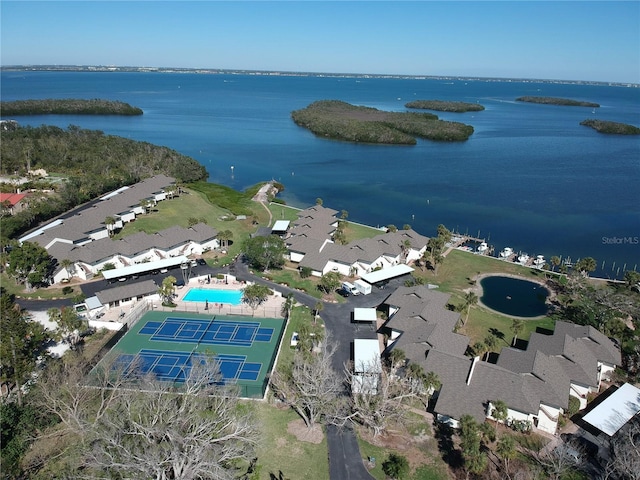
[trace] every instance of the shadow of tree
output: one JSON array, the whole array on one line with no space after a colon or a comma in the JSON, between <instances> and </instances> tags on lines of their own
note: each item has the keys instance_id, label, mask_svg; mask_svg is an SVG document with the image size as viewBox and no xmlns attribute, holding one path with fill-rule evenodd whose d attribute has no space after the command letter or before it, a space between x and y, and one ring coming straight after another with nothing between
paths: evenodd
<instances>
[{"instance_id":1,"label":"shadow of tree","mask_svg":"<svg viewBox=\"0 0 640 480\"><path fill-rule=\"evenodd\" d=\"M447 425L439 422L435 422L434 429L434 433L442 459L452 468L458 468L463 466L463 460L460 451L456 449L453 440L454 429Z\"/></svg>"}]
</instances>

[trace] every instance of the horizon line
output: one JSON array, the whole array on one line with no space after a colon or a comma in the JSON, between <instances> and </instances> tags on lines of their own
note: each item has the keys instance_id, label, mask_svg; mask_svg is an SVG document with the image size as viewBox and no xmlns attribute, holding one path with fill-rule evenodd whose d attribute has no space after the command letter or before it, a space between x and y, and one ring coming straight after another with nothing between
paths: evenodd
<instances>
[{"instance_id":1,"label":"horizon line","mask_svg":"<svg viewBox=\"0 0 640 480\"><path fill-rule=\"evenodd\" d=\"M168 67L146 66L90 65L68 64L17 64L15 65L0 65L0 71L11 70L57 70L61 71L78 70L86 70L98 72L112 72L122 70L133 70L151 72L156 71L194 73L225 74L260 74L294 76L324 76L354 78L395 78L418 79L455 79L478 80L507 81L527 81L581 84L596 84L640 87L640 83L613 81L591 80L548 79L531 77L505 77L458 75L436 75L365 73L300 71L288 70L272 70L202 67Z\"/></svg>"}]
</instances>

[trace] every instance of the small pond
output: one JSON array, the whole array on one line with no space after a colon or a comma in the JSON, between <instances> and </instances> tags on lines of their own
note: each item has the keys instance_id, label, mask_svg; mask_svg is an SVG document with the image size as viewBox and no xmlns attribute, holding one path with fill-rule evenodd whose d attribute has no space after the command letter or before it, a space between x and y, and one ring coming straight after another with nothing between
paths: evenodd
<instances>
[{"instance_id":1,"label":"small pond","mask_svg":"<svg viewBox=\"0 0 640 480\"><path fill-rule=\"evenodd\" d=\"M548 306L546 302L549 292L547 288L535 282L510 277L500 276L489 276L482 279L479 284L482 286L483 293L480 300L484 305L491 309L504 314L521 317L536 317L546 315L548 311Z\"/></svg>"}]
</instances>

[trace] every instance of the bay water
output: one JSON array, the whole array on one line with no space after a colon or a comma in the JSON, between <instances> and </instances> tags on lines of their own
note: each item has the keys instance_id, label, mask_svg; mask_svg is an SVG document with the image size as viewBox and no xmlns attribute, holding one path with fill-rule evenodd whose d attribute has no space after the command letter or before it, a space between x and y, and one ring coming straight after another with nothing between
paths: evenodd
<instances>
[{"instance_id":1,"label":"bay water","mask_svg":"<svg viewBox=\"0 0 640 480\"><path fill-rule=\"evenodd\" d=\"M573 261L589 255L597 260L599 276L614 278L640 266L640 136L604 135L579 123L589 117L640 126L640 88L523 80L498 80L168 73L2 71L0 93L3 101L39 98L97 98L124 101L145 111L138 117L96 116L28 116L14 118L22 125L71 125L170 147L201 162L209 172L209 181L242 190L259 182L274 179L286 186L280 197L293 206L306 208L321 197L326 207L348 211L350 220L377 226L393 224L400 228L406 225L427 236L435 234L437 224L484 239L498 251L506 246L534 255L570 257ZM486 110L461 114L435 112L441 119L462 122L474 126L474 133L467 142L444 143L421 140L414 146L387 146L354 144L319 138L292 122L290 112L326 98L391 111L405 111L406 101L434 99L481 103ZM598 103L600 108L568 107L516 102L515 98L528 95L568 98Z\"/></svg>"}]
</instances>

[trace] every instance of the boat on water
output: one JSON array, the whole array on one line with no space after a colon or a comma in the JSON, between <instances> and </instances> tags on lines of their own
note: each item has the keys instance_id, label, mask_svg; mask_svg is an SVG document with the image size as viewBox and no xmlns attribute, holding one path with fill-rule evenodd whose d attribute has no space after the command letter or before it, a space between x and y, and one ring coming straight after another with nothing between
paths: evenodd
<instances>
[{"instance_id":1,"label":"boat on water","mask_svg":"<svg viewBox=\"0 0 640 480\"><path fill-rule=\"evenodd\" d=\"M518 256L517 261L522 265L526 265L528 262L530 258L528 254L526 253L522 253Z\"/></svg>"},{"instance_id":2,"label":"boat on water","mask_svg":"<svg viewBox=\"0 0 640 480\"><path fill-rule=\"evenodd\" d=\"M486 242L483 241L477 248L477 252L480 254L485 254L489 248Z\"/></svg>"},{"instance_id":3,"label":"boat on water","mask_svg":"<svg viewBox=\"0 0 640 480\"><path fill-rule=\"evenodd\" d=\"M546 262L543 255L537 255L533 262L534 265L538 268L542 269Z\"/></svg>"},{"instance_id":4,"label":"boat on water","mask_svg":"<svg viewBox=\"0 0 640 480\"><path fill-rule=\"evenodd\" d=\"M514 253L512 248L510 247L505 247L504 249L499 252L499 258L502 259L506 259L510 258L513 254Z\"/></svg>"}]
</instances>

